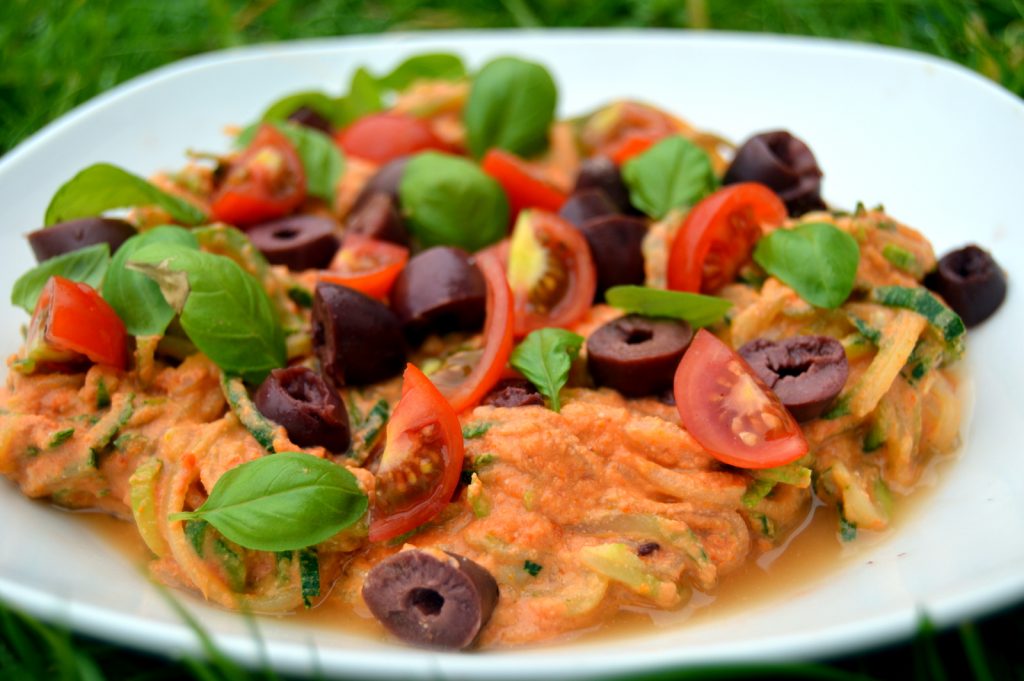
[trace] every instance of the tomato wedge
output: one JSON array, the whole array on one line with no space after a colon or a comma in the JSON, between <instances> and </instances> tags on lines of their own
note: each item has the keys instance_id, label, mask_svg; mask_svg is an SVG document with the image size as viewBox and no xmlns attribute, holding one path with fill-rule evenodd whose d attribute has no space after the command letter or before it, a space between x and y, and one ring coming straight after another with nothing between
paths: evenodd
<instances>
[{"instance_id":1,"label":"tomato wedge","mask_svg":"<svg viewBox=\"0 0 1024 681\"><path fill-rule=\"evenodd\" d=\"M335 134L334 140L349 155L382 164L403 156L430 149L447 151L448 147L433 132L427 121L409 115L394 113L379 113L365 116Z\"/></svg>"},{"instance_id":2,"label":"tomato wedge","mask_svg":"<svg viewBox=\"0 0 1024 681\"><path fill-rule=\"evenodd\" d=\"M493 148L486 153L481 163L483 171L495 179L500 183L509 199L511 220L515 220L520 211L529 208L537 208L556 213L567 199L567 195L547 182L540 173L527 162L512 154L501 149Z\"/></svg>"},{"instance_id":3,"label":"tomato wedge","mask_svg":"<svg viewBox=\"0 0 1024 681\"><path fill-rule=\"evenodd\" d=\"M263 124L245 151L231 165L226 176L214 195L211 204L211 211L215 220L242 227L284 216L296 209L306 198L306 175L300 158L294 147L284 135L271 125Z\"/></svg>"},{"instance_id":4,"label":"tomato wedge","mask_svg":"<svg viewBox=\"0 0 1024 681\"><path fill-rule=\"evenodd\" d=\"M387 426L385 448L375 476L375 494L370 514L369 541L386 541L416 528L435 517L451 499L460 477L464 455L464 444L458 416L440 392L418 368L409 363L403 377L402 395Z\"/></svg>"},{"instance_id":5,"label":"tomato wedge","mask_svg":"<svg viewBox=\"0 0 1024 681\"><path fill-rule=\"evenodd\" d=\"M94 363L108 365L124 371L127 364L127 334L124 324L112 307L91 286L53 275L47 282L39 298L31 320L26 341L27 359L39 365L61 366L74 363L83 355Z\"/></svg>"},{"instance_id":6,"label":"tomato wedge","mask_svg":"<svg viewBox=\"0 0 1024 681\"><path fill-rule=\"evenodd\" d=\"M651 135L642 133L627 133L620 142L608 150L609 155L616 164L620 166L632 158L641 154L651 148L656 142L660 141L661 137Z\"/></svg>"},{"instance_id":7,"label":"tomato wedge","mask_svg":"<svg viewBox=\"0 0 1024 681\"><path fill-rule=\"evenodd\" d=\"M707 330L701 328L678 366L674 379L674 394L683 427L713 456L724 463L743 468L769 468L793 462L808 453L808 444L796 421L775 395L757 376L739 355Z\"/></svg>"},{"instance_id":8,"label":"tomato wedge","mask_svg":"<svg viewBox=\"0 0 1024 681\"><path fill-rule=\"evenodd\" d=\"M672 243L668 264L667 282L669 289L692 292L712 292L733 281L739 268L749 257L762 232L762 225L779 225L787 218L786 206L777 195L766 186L756 183L741 183L721 188L698 203L689 213Z\"/></svg>"},{"instance_id":9,"label":"tomato wedge","mask_svg":"<svg viewBox=\"0 0 1024 681\"><path fill-rule=\"evenodd\" d=\"M620 164L645 150L658 141L680 131L680 124L668 114L648 105L630 101L621 101L613 104L597 112L587 121L582 132L583 142L596 154L610 157Z\"/></svg>"},{"instance_id":10,"label":"tomato wedge","mask_svg":"<svg viewBox=\"0 0 1024 681\"><path fill-rule=\"evenodd\" d=\"M459 361L450 361L440 370L431 374L431 380L447 398L455 412L461 412L476 405L494 386L502 376L513 347L513 322L514 312L512 296L502 265L495 255L482 252L476 255L475 260L484 277L487 286L486 309L482 349L460 353Z\"/></svg>"},{"instance_id":11,"label":"tomato wedge","mask_svg":"<svg viewBox=\"0 0 1024 681\"><path fill-rule=\"evenodd\" d=\"M355 289L371 297L382 298L386 297L409 258L409 252L407 248L390 243L371 239L349 236L335 255L327 270L320 271L318 276L319 280L342 285Z\"/></svg>"},{"instance_id":12,"label":"tomato wedge","mask_svg":"<svg viewBox=\"0 0 1024 681\"><path fill-rule=\"evenodd\" d=\"M569 327L584 316L591 306L596 290L596 270L586 239L568 222L553 214L537 210L526 210L521 213L516 223L510 243L507 271L514 302L514 333L516 337L522 337L537 329L548 327Z\"/></svg>"}]
</instances>

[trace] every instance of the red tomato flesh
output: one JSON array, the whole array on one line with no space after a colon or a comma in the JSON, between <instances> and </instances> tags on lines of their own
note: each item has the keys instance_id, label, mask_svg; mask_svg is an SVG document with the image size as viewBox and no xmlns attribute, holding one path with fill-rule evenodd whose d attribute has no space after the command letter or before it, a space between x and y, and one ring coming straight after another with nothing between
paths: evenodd
<instances>
[{"instance_id":1,"label":"red tomato flesh","mask_svg":"<svg viewBox=\"0 0 1024 681\"><path fill-rule=\"evenodd\" d=\"M506 151L495 148L488 151L482 161L482 170L500 183L509 200L511 220L514 222L520 211L529 208L538 208L546 211L557 212L566 200L567 196L544 179L529 163Z\"/></svg>"},{"instance_id":2,"label":"red tomato flesh","mask_svg":"<svg viewBox=\"0 0 1024 681\"><path fill-rule=\"evenodd\" d=\"M408 260L410 252L407 248L390 243L366 238L348 237L343 246L335 255L327 270L322 270L318 276L320 280L347 286L375 298L385 298Z\"/></svg>"},{"instance_id":3,"label":"red tomato flesh","mask_svg":"<svg viewBox=\"0 0 1024 681\"><path fill-rule=\"evenodd\" d=\"M344 129L335 134L335 141L347 154L380 164L386 163L397 158L429 149L447 151L447 146L433 132L427 121L408 115L393 113L379 113L362 117Z\"/></svg>"},{"instance_id":4,"label":"red tomato flesh","mask_svg":"<svg viewBox=\"0 0 1024 681\"><path fill-rule=\"evenodd\" d=\"M127 364L127 334L124 324L110 305L90 286L53 275L46 284L38 300L31 322L26 346L45 362L46 357L72 358L76 355L84 356L94 363L108 365L124 371Z\"/></svg>"}]
</instances>

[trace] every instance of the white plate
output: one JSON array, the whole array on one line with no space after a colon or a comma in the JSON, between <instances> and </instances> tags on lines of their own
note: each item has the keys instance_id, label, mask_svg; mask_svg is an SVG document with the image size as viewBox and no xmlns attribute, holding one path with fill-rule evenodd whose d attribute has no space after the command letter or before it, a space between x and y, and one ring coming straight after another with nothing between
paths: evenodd
<instances>
[{"instance_id":1,"label":"white plate","mask_svg":"<svg viewBox=\"0 0 1024 681\"><path fill-rule=\"evenodd\" d=\"M738 140L755 131L786 127L810 142L826 172L825 196L837 205L884 203L891 214L924 230L940 251L973 240L991 248L1012 277L1010 295L998 316L970 336L969 362L978 395L964 453L920 510L884 540L821 578L728 616L626 638L593 640L521 651L474 654L433 654L279 620L259 620L270 662L279 669L301 671L319 667L331 675L504 678L610 674L699 663L823 656L910 634L921 612L944 624L1012 602L1024 595L1024 477L1020 448L1024 373L1017 354L1024 322L1024 302L1017 287L1024 278L1024 226L1020 202L1024 178L1024 104L974 73L934 58L881 48L771 37L645 31L435 33L270 45L218 53L182 61L118 87L46 128L0 161L0 289L5 290L33 262L22 234L39 225L50 196L60 184L89 163L108 160L142 174L182 165L184 149L225 149L222 125L249 121L281 93L319 87L337 92L359 64L382 73L407 56L424 50L454 50L476 66L492 55L515 54L548 64L559 84L561 114L575 114L615 97L636 96L667 107L702 127ZM0 486L0 597L27 610L95 635L166 653L197 649L192 636L133 565L121 553L47 505L27 501L7 484ZM228 653L256 664L261 655L241 617L196 604L192 608ZM14 352L25 314L3 305L0 350Z\"/></svg>"}]
</instances>

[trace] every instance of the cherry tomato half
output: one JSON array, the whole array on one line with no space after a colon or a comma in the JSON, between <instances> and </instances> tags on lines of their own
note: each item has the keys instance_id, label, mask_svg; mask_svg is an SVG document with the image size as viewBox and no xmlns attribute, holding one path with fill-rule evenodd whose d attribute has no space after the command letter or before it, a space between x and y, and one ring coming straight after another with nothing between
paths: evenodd
<instances>
[{"instance_id":1,"label":"cherry tomato half","mask_svg":"<svg viewBox=\"0 0 1024 681\"><path fill-rule=\"evenodd\" d=\"M669 289L692 292L714 292L734 279L739 268L749 257L762 232L762 225L779 225L787 218L786 206L777 195L765 186L757 183L741 183L722 188L702 200L690 211L672 243L668 264L667 282Z\"/></svg>"},{"instance_id":2,"label":"cherry tomato half","mask_svg":"<svg viewBox=\"0 0 1024 681\"><path fill-rule=\"evenodd\" d=\"M775 394L756 375L738 354L707 330L701 328L678 366L674 379L674 394L683 427L713 456L724 463L743 468L769 468L793 462L808 452L808 445L797 423Z\"/></svg>"},{"instance_id":3,"label":"cherry tomato half","mask_svg":"<svg viewBox=\"0 0 1024 681\"><path fill-rule=\"evenodd\" d=\"M537 208L556 213L568 197L544 179L542 175L527 162L512 154L501 149L493 148L484 157L481 164L483 171L498 181L501 185L509 199L511 220L515 220L520 211L529 208Z\"/></svg>"},{"instance_id":4,"label":"cherry tomato half","mask_svg":"<svg viewBox=\"0 0 1024 681\"><path fill-rule=\"evenodd\" d=\"M127 364L127 334L124 324L112 307L91 286L53 275L47 282L38 300L30 325L26 345L29 359L45 364L49 361L59 365L82 355L95 363L108 365L123 370Z\"/></svg>"},{"instance_id":5,"label":"cherry tomato half","mask_svg":"<svg viewBox=\"0 0 1024 681\"><path fill-rule=\"evenodd\" d=\"M371 297L382 298L386 297L409 258L409 249L392 243L357 237L348 237L335 255L327 269L319 272L319 280L342 285L355 289Z\"/></svg>"},{"instance_id":6,"label":"cherry tomato half","mask_svg":"<svg viewBox=\"0 0 1024 681\"><path fill-rule=\"evenodd\" d=\"M586 239L568 222L553 214L536 210L527 210L520 213L510 241L507 271L515 308L514 331L516 337L522 337L535 330L547 327L569 327L584 316L590 308L596 289L596 270Z\"/></svg>"},{"instance_id":7,"label":"cherry tomato half","mask_svg":"<svg viewBox=\"0 0 1024 681\"><path fill-rule=\"evenodd\" d=\"M630 101L621 101L612 104L596 113L587 121L582 132L583 143L594 153L610 157L620 164L664 138L680 131L680 124L668 114L648 105Z\"/></svg>"},{"instance_id":8,"label":"cherry tomato half","mask_svg":"<svg viewBox=\"0 0 1024 681\"><path fill-rule=\"evenodd\" d=\"M433 132L427 121L409 115L393 113L380 113L364 116L335 134L335 141L349 155L382 164L403 156L430 149L446 151L447 147Z\"/></svg>"},{"instance_id":9,"label":"cherry tomato half","mask_svg":"<svg viewBox=\"0 0 1024 681\"><path fill-rule=\"evenodd\" d=\"M464 456L464 444L458 416L446 399L419 369L410 363L404 372L402 395L387 426L385 448L376 473L374 502L370 512L369 541L385 541L412 530L435 517L451 499L460 477Z\"/></svg>"},{"instance_id":10,"label":"cherry tomato half","mask_svg":"<svg viewBox=\"0 0 1024 681\"><path fill-rule=\"evenodd\" d=\"M263 124L245 151L231 164L226 176L214 195L211 204L211 211L215 220L242 227L285 216L293 211L304 201L307 192L305 172L299 155L288 139L272 125Z\"/></svg>"}]
</instances>

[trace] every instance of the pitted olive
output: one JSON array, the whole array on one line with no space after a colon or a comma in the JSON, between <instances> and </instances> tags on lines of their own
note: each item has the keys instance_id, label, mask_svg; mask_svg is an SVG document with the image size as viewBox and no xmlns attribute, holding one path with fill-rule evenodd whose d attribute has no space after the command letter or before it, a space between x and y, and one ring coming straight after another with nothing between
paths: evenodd
<instances>
[{"instance_id":1,"label":"pitted olive","mask_svg":"<svg viewBox=\"0 0 1024 681\"><path fill-rule=\"evenodd\" d=\"M844 387L848 374L848 362L842 345L835 339L823 336L796 336L777 342L764 339L757 339L742 346L738 352L768 387L772 389L781 401L798 421L807 421L819 417Z\"/></svg>"},{"instance_id":2,"label":"pitted olive","mask_svg":"<svg viewBox=\"0 0 1024 681\"><path fill-rule=\"evenodd\" d=\"M298 215L264 223L248 229L247 235L257 249L261 251L270 263L285 266L292 270L321 269L327 267L340 245L336 236L337 224L332 218L312 215Z\"/></svg>"},{"instance_id":3,"label":"pitted olive","mask_svg":"<svg viewBox=\"0 0 1024 681\"><path fill-rule=\"evenodd\" d=\"M1005 299L1007 288L1006 275L988 252L975 245L970 245L944 255L939 261L936 271L928 275L925 284L940 295L961 318L966 326L971 327L981 323L995 312Z\"/></svg>"},{"instance_id":4,"label":"pitted olive","mask_svg":"<svg viewBox=\"0 0 1024 681\"><path fill-rule=\"evenodd\" d=\"M397 279L391 293L392 307L412 341L421 340L427 334L461 330L474 331L481 329L485 318L486 284L478 268L470 262L469 256L462 250L454 247L438 246L422 252L411 258Z\"/></svg>"},{"instance_id":5,"label":"pitted olive","mask_svg":"<svg viewBox=\"0 0 1024 681\"><path fill-rule=\"evenodd\" d=\"M124 242L136 234L135 228L124 220L96 217L88 217L57 224L34 231L27 235L29 243L38 262L42 262L56 256L101 243L108 243L112 254Z\"/></svg>"},{"instance_id":6,"label":"pitted olive","mask_svg":"<svg viewBox=\"0 0 1024 681\"><path fill-rule=\"evenodd\" d=\"M313 343L325 376L337 386L375 383L401 373L405 365L406 355L401 326L393 312L384 304L353 289L321 281L315 288L313 310Z\"/></svg>"},{"instance_id":7,"label":"pitted olive","mask_svg":"<svg viewBox=\"0 0 1024 681\"><path fill-rule=\"evenodd\" d=\"M757 182L767 186L777 193L786 205L790 216L798 216L810 211L826 209L819 193L822 173L810 148L801 140L785 131L773 131L755 135L746 141L738 150L723 179L724 185L742 182Z\"/></svg>"},{"instance_id":8,"label":"pitted olive","mask_svg":"<svg viewBox=\"0 0 1024 681\"><path fill-rule=\"evenodd\" d=\"M588 370L597 384L610 387L629 397L656 395L672 387L675 370L693 338L692 328L685 322L666 319L656 319L635 315L628 315L612 321L597 329L586 342Z\"/></svg>"},{"instance_id":9,"label":"pitted olive","mask_svg":"<svg viewBox=\"0 0 1024 681\"><path fill-rule=\"evenodd\" d=\"M342 453L348 450L350 442L349 417L343 401L336 391L329 386L320 375L306 367L298 366L272 370L254 395L254 403L262 415L284 427L290 440L301 447L321 446L334 453Z\"/></svg>"}]
</instances>

